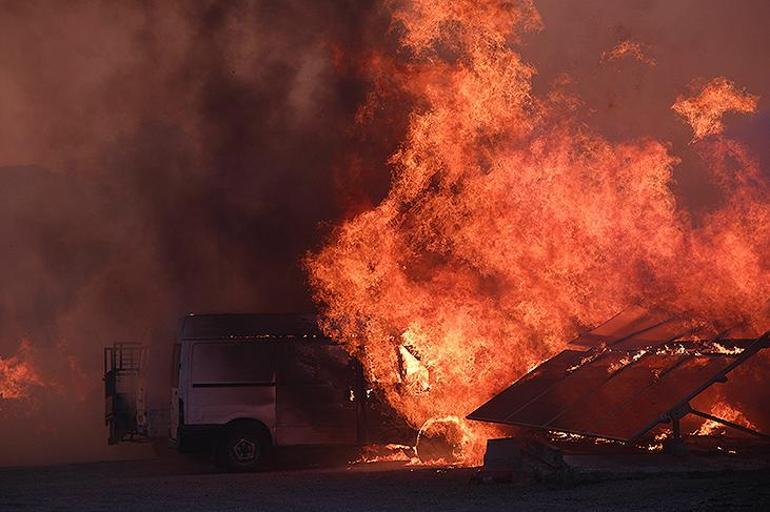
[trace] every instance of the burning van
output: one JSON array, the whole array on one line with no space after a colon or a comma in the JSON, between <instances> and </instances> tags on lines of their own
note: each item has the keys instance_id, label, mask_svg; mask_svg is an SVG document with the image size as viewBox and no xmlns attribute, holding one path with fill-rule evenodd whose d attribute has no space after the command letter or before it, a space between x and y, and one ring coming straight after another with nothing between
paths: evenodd
<instances>
[{"instance_id":1,"label":"burning van","mask_svg":"<svg viewBox=\"0 0 770 512\"><path fill-rule=\"evenodd\" d=\"M174 446L183 451L211 448L220 464L232 470L252 470L264 465L273 447L305 445L360 445L368 441L367 419L380 414L374 397L366 385L360 365L344 349L322 334L313 315L269 315L220 314L216 315L188 315L182 319L179 337L174 346L173 381L167 421L169 436ZM137 345L117 344L105 349L106 423L110 429L109 443L157 437L166 411L148 411L146 405L145 370L148 349ZM377 425L388 424L378 420Z\"/></svg>"}]
</instances>

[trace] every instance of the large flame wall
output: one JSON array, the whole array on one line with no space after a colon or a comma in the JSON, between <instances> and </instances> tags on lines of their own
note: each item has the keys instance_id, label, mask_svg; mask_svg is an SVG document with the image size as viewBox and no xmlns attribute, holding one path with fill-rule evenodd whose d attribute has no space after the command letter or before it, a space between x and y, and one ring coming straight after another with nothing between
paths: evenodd
<instances>
[{"instance_id":1,"label":"large flame wall","mask_svg":"<svg viewBox=\"0 0 770 512\"><path fill-rule=\"evenodd\" d=\"M368 65L375 85L361 118L386 107L389 97L407 95L413 103L406 136L389 161L393 175L390 191L382 202L339 225L324 248L309 257L307 262L316 296L324 311L327 329L363 359L371 377L385 392L391 403L417 428L432 418L464 415L561 346L583 326L595 324L633 302L658 304L724 325L746 322L758 330L770 328L767 293L770 283L770 196L757 162L742 144L721 135L724 112L751 113L758 100L722 76L704 84L694 84L672 103L672 115L692 124L695 147L726 200L696 223L673 192L673 173L680 160L668 142L651 133L647 137L617 142L604 138L581 117L581 99L570 92L569 77L560 77L544 94L535 94L531 83L537 71L521 57L519 49L528 32L545 30L531 2L414 0L388 3L400 45L397 56L371 55ZM638 45L628 45L640 65L654 66ZM630 52L621 47L602 59L610 62Z\"/></svg>"}]
</instances>

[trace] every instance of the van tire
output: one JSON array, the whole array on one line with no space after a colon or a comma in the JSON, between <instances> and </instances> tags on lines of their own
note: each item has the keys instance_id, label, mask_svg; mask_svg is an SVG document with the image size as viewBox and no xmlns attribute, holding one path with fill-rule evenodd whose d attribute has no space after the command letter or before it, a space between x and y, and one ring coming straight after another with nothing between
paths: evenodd
<instances>
[{"instance_id":1,"label":"van tire","mask_svg":"<svg viewBox=\"0 0 770 512\"><path fill-rule=\"evenodd\" d=\"M232 425L226 429L217 445L216 454L217 462L226 469L233 472L243 472L256 471L265 468L270 458L271 444L268 436L257 425Z\"/></svg>"}]
</instances>

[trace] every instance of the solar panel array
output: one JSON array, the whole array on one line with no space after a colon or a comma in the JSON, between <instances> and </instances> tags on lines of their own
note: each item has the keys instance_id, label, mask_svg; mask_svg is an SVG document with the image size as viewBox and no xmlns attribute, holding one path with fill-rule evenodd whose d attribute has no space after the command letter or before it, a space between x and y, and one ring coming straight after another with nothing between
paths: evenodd
<instances>
[{"instance_id":1,"label":"solar panel array","mask_svg":"<svg viewBox=\"0 0 770 512\"><path fill-rule=\"evenodd\" d=\"M565 350L540 365L470 414L469 419L581 434L630 442L636 441L656 425L668 420L667 413L728 371L740 354L710 353L694 350L661 350L662 346L693 335L694 330L689 322L633 306L573 342L572 346L588 348L584 350Z\"/></svg>"}]
</instances>

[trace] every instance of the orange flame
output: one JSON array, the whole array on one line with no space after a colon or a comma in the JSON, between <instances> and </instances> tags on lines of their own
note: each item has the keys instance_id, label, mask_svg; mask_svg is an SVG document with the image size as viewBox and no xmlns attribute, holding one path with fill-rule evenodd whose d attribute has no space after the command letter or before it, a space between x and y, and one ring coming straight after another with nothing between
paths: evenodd
<instances>
[{"instance_id":1,"label":"orange flame","mask_svg":"<svg viewBox=\"0 0 770 512\"><path fill-rule=\"evenodd\" d=\"M629 40L623 40L610 50L606 51L602 53L602 61L607 62L619 60L628 57L650 66L656 66L656 61L647 55L641 43Z\"/></svg>"},{"instance_id":2,"label":"orange flame","mask_svg":"<svg viewBox=\"0 0 770 512\"><path fill-rule=\"evenodd\" d=\"M0 399L5 400L20 400L28 397L33 388L44 386L44 382L30 361L30 356L31 346L28 341L23 340L20 345L18 350L13 356L6 358L0 357Z\"/></svg>"},{"instance_id":3,"label":"orange flame","mask_svg":"<svg viewBox=\"0 0 770 512\"><path fill-rule=\"evenodd\" d=\"M394 179L388 195L380 204L339 225L326 246L307 260L310 280L325 317L325 329L363 361L370 379L383 390L389 401L415 428L452 416L465 446L476 445L493 431L460 419L573 337L582 326L595 325L633 302L650 302L724 322L740 319L765 327L770 316L764 290L770 289L767 255L770 245L770 197L766 185L756 187L758 167L742 146L721 139L702 146L729 201L696 228L671 191L672 170L678 163L668 144L652 139L612 144L574 118L570 100L559 89L544 97L533 96L530 83L535 71L514 49L523 33L540 28L540 19L530 1L417 0L390 4L409 61L405 63L378 55L370 61L376 92L362 110L372 116L372 102L387 100L386 88L405 90L415 101L407 136L390 161ZM723 112L748 107L724 94L705 93L676 111L691 112L699 134L703 118L713 125ZM479 461L480 450L462 459L468 464ZM726 169L728 159L738 167Z\"/></svg>"},{"instance_id":4,"label":"orange flame","mask_svg":"<svg viewBox=\"0 0 770 512\"><path fill-rule=\"evenodd\" d=\"M712 80L695 96L688 98L679 96L672 107L673 110L686 119L693 129L695 139L701 139L709 135L719 134L723 132L724 127L722 119L726 112L751 113L756 112L758 97L737 89L732 82L723 77L717 77Z\"/></svg>"},{"instance_id":5,"label":"orange flame","mask_svg":"<svg viewBox=\"0 0 770 512\"><path fill-rule=\"evenodd\" d=\"M724 419L751 429L757 429L746 417L743 413L725 402L718 402L710 408L710 414L719 418ZM718 432L724 432L726 427L722 424L713 420L707 419L694 433L694 435L701 436L708 436Z\"/></svg>"}]
</instances>

